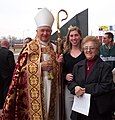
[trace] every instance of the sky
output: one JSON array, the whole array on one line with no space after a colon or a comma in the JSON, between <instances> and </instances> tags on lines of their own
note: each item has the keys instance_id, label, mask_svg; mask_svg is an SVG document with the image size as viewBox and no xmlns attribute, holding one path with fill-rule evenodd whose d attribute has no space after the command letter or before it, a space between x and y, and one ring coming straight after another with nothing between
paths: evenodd
<instances>
[{"instance_id":1,"label":"sky","mask_svg":"<svg viewBox=\"0 0 115 120\"><path fill-rule=\"evenodd\" d=\"M55 20L53 27L53 31L52 33L56 31L56 20L57 14L60 9L64 9L67 11L68 15L68 19L62 22L60 22L60 27L68 21L74 16L79 13L88 8L88 22L89 28L88 34L91 35L97 35L99 34L98 30L99 26L106 25L115 25L115 12L115 0L0 0L0 37L6 36L6 37L10 35L10 36L14 36L18 38L24 38L29 36L30 37L34 38L36 33L36 27L37 27L35 23L34 18L39 11L38 7L39 8L47 7L45 8L47 8L53 13ZM60 17L64 18L64 14L60 14L62 15Z\"/></svg>"}]
</instances>

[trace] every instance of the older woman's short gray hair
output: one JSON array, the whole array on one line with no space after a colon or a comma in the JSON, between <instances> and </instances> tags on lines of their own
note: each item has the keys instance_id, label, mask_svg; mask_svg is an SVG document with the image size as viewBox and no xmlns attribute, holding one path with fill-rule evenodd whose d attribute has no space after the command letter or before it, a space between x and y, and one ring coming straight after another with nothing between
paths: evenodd
<instances>
[{"instance_id":1,"label":"older woman's short gray hair","mask_svg":"<svg viewBox=\"0 0 115 120\"><path fill-rule=\"evenodd\" d=\"M100 43L98 38L94 36L87 36L82 40L81 47L83 51L84 44L90 41L94 43L96 48L99 50L101 44Z\"/></svg>"}]
</instances>

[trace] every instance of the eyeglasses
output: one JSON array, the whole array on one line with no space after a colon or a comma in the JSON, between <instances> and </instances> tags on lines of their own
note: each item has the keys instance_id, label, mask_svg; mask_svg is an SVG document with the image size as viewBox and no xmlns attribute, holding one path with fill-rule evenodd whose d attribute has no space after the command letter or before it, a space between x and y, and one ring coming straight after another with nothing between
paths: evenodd
<instances>
[{"instance_id":1,"label":"eyeglasses","mask_svg":"<svg viewBox=\"0 0 115 120\"><path fill-rule=\"evenodd\" d=\"M85 51L92 51L96 49L95 47L88 46L84 46L83 49Z\"/></svg>"}]
</instances>

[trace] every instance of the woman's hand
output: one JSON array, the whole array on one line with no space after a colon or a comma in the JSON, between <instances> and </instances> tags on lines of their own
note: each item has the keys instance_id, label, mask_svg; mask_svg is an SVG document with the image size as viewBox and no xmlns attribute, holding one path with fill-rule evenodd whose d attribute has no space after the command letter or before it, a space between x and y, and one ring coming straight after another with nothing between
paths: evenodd
<instances>
[{"instance_id":1,"label":"woman's hand","mask_svg":"<svg viewBox=\"0 0 115 120\"><path fill-rule=\"evenodd\" d=\"M78 97L84 94L85 92L85 88L79 87L81 86L76 86L75 89L75 93Z\"/></svg>"},{"instance_id":2,"label":"woman's hand","mask_svg":"<svg viewBox=\"0 0 115 120\"><path fill-rule=\"evenodd\" d=\"M73 75L70 73L66 75L66 80L68 81L72 81L73 79Z\"/></svg>"}]
</instances>

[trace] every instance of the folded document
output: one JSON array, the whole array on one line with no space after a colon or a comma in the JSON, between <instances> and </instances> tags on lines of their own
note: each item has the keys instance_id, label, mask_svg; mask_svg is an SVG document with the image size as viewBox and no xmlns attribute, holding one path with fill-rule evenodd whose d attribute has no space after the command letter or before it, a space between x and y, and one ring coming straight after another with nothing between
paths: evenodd
<instances>
[{"instance_id":1,"label":"folded document","mask_svg":"<svg viewBox=\"0 0 115 120\"><path fill-rule=\"evenodd\" d=\"M73 111L83 114L87 116L88 116L90 107L90 102L91 94L84 93L83 95L78 97L75 95L74 96L74 100L72 108Z\"/></svg>"}]
</instances>

